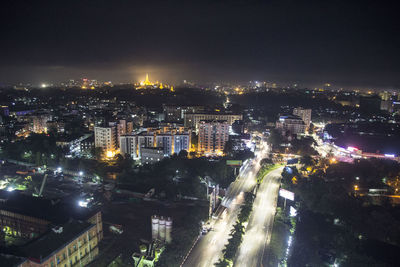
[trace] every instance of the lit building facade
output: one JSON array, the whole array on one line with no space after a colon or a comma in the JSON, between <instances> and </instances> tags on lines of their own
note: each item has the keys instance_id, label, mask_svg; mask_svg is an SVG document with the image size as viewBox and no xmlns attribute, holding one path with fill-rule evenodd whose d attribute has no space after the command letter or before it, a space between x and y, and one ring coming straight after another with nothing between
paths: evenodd
<instances>
[{"instance_id":1,"label":"lit building facade","mask_svg":"<svg viewBox=\"0 0 400 267\"><path fill-rule=\"evenodd\" d=\"M307 128L308 126L309 128L311 121L312 109L305 109L298 107L293 109L293 115L295 115L301 118L304 122Z\"/></svg>"},{"instance_id":2,"label":"lit building facade","mask_svg":"<svg viewBox=\"0 0 400 267\"><path fill-rule=\"evenodd\" d=\"M138 141L138 152L140 156L141 154L141 149L144 148L154 147L155 141L155 136L153 132L143 132L137 135Z\"/></svg>"},{"instance_id":3,"label":"lit building facade","mask_svg":"<svg viewBox=\"0 0 400 267\"><path fill-rule=\"evenodd\" d=\"M165 157L163 148L153 147L142 147L140 151L140 159L142 164L150 164L155 163L160 161Z\"/></svg>"},{"instance_id":4,"label":"lit building facade","mask_svg":"<svg viewBox=\"0 0 400 267\"><path fill-rule=\"evenodd\" d=\"M75 203L55 202L52 200L25 195L18 192L11 192L0 190L0 225L4 235L10 237L9 240L19 240L21 245L15 245L14 254L13 256L20 257L21 263L12 266L32 267L35 266L85 266L98 256L99 251L98 244L103 239L103 232L101 211L88 209L83 207L77 208Z\"/></svg>"},{"instance_id":5,"label":"lit building facade","mask_svg":"<svg viewBox=\"0 0 400 267\"><path fill-rule=\"evenodd\" d=\"M32 131L35 133L46 133L48 129L47 126L47 122L50 121L51 121L52 117L50 114L46 113L38 113L31 115L32 123Z\"/></svg>"},{"instance_id":6,"label":"lit building facade","mask_svg":"<svg viewBox=\"0 0 400 267\"><path fill-rule=\"evenodd\" d=\"M187 113L199 113L204 111L204 107L202 106L192 106L172 105L163 105L163 110L165 118L166 121L171 122L180 122L184 120L184 115Z\"/></svg>"},{"instance_id":7,"label":"lit building facade","mask_svg":"<svg viewBox=\"0 0 400 267\"><path fill-rule=\"evenodd\" d=\"M229 138L229 126L230 124L226 121L221 121L214 120L210 121L199 121L199 144L198 151L205 155L222 155L223 153L224 147Z\"/></svg>"},{"instance_id":8,"label":"lit building facade","mask_svg":"<svg viewBox=\"0 0 400 267\"><path fill-rule=\"evenodd\" d=\"M174 135L174 153L179 154L180 151L185 150L188 152L189 152L191 143L190 134L191 133L179 133Z\"/></svg>"},{"instance_id":9,"label":"lit building facade","mask_svg":"<svg viewBox=\"0 0 400 267\"><path fill-rule=\"evenodd\" d=\"M164 149L163 150L164 156L169 156L173 154L174 153L173 140L174 142L173 135L171 134L159 134L157 135L156 136L156 147Z\"/></svg>"},{"instance_id":10,"label":"lit building facade","mask_svg":"<svg viewBox=\"0 0 400 267\"><path fill-rule=\"evenodd\" d=\"M114 126L104 127L99 127L95 126L94 129L95 143L95 147L101 147L104 151L108 153L109 151L114 152L115 152L116 148L116 129Z\"/></svg>"},{"instance_id":11,"label":"lit building facade","mask_svg":"<svg viewBox=\"0 0 400 267\"><path fill-rule=\"evenodd\" d=\"M293 134L297 134L304 133L306 129L306 125L303 120L299 117L294 115L290 115L286 116L280 116L279 120L276 123L276 128L281 131L283 135L287 133Z\"/></svg>"},{"instance_id":12,"label":"lit building facade","mask_svg":"<svg viewBox=\"0 0 400 267\"><path fill-rule=\"evenodd\" d=\"M130 157L134 159L138 158L138 149L137 151L138 137L135 135L121 135L119 141L120 139L120 151L122 155L130 155Z\"/></svg>"},{"instance_id":13,"label":"lit building facade","mask_svg":"<svg viewBox=\"0 0 400 267\"><path fill-rule=\"evenodd\" d=\"M217 113L213 114L193 113L185 113L184 116L184 126L188 128L195 128L197 132L198 130L198 126L200 121L213 120L221 121L225 121L229 124L227 125L231 125L237 120L241 120L243 119L243 115L231 114L223 114Z\"/></svg>"}]
</instances>

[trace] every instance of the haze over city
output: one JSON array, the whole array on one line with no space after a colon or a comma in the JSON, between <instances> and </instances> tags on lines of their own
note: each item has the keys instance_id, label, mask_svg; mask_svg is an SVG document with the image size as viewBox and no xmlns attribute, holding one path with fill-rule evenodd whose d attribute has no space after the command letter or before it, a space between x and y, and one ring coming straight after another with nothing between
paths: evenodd
<instances>
[{"instance_id":1,"label":"haze over city","mask_svg":"<svg viewBox=\"0 0 400 267\"><path fill-rule=\"evenodd\" d=\"M316 87L328 82L340 87L389 88L398 88L400 81L397 74L400 70L397 63L400 59L398 48L400 41L395 1L378 2L374 1L245 1L240 0L228 1L116 1L70 1L60 4L53 1L28 2L24 1L14 1L2 7L0 20L2 36L1 49L0 82L4 84L27 83L39 84L43 82L55 83L83 77L110 80L117 83L138 81L148 72L156 79L175 82L185 79L200 82L240 82L252 80L264 80L285 83L297 83L305 87Z\"/></svg>"}]
</instances>

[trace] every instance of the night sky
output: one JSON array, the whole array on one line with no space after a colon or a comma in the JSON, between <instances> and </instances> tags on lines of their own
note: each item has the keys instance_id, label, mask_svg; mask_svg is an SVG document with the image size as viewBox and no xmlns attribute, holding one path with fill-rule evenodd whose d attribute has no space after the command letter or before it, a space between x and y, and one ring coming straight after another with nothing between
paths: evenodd
<instances>
[{"instance_id":1,"label":"night sky","mask_svg":"<svg viewBox=\"0 0 400 267\"><path fill-rule=\"evenodd\" d=\"M339 86L350 87L354 86L388 88L400 88L400 22L398 8L395 1L358 0L338 1L325 0L311 1L294 0L266 1L155 1L149 0L135 1L123 0L99 1L82 1L10 1L0 7L0 83L31 82L58 82L81 77L118 82L134 81L142 78L147 71L151 78L174 82L184 79L202 82L213 81L232 81L265 80L283 82L297 82L305 86L314 86L329 82Z\"/></svg>"}]
</instances>

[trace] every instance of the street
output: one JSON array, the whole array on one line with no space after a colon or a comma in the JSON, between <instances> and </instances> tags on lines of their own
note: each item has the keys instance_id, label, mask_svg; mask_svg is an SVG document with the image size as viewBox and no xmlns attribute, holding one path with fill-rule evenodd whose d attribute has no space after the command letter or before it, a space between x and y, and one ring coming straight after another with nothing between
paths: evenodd
<instances>
[{"instance_id":1,"label":"street","mask_svg":"<svg viewBox=\"0 0 400 267\"><path fill-rule=\"evenodd\" d=\"M252 214L250 217L242 243L238 251L236 260L234 265L237 266L255 267L262 266L267 266L265 254L266 247L269 243L271 235L278 195L279 181L283 167L281 167L270 172L265 176L263 181L258 190L255 201L254 201Z\"/></svg>"},{"instance_id":2,"label":"street","mask_svg":"<svg viewBox=\"0 0 400 267\"><path fill-rule=\"evenodd\" d=\"M265 145L257 154L256 152L257 157L252 162L244 166L237 179L232 183L229 191L223 202L228 207L226 213L224 212L219 218L212 221L212 226L213 230L201 237L193 249L184 263L183 266L191 267L195 266L200 267L207 267L212 266L218 261L222 254L222 251L229 237L230 232L236 220L240 208L240 204L243 200L243 194L240 192L246 192L252 189L256 183L256 175L260 167L260 160L267 156L267 149Z\"/></svg>"}]
</instances>

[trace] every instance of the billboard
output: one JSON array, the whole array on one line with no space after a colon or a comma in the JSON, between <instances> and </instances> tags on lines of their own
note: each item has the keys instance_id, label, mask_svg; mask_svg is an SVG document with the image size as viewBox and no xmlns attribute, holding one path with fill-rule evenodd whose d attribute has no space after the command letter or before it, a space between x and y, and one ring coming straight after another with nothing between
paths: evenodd
<instances>
[{"instance_id":1,"label":"billboard","mask_svg":"<svg viewBox=\"0 0 400 267\"><path fill-rule=\"evenodd\" d=\"M294 193L284 189L280 189L279 192L279 196L284 197L282 198L288 199L294 201Z\"/></svg>"},{"instance_id":2,"label":"billboard","mask_svg":"<svg viewBox=\"0 0 400 267\"><path fill-rule=\"evenodd\" d=\"M227 160L226 163L226 165L231 166L241 166L242 164L242 160Z\"/></svg>"}]
</instances>

